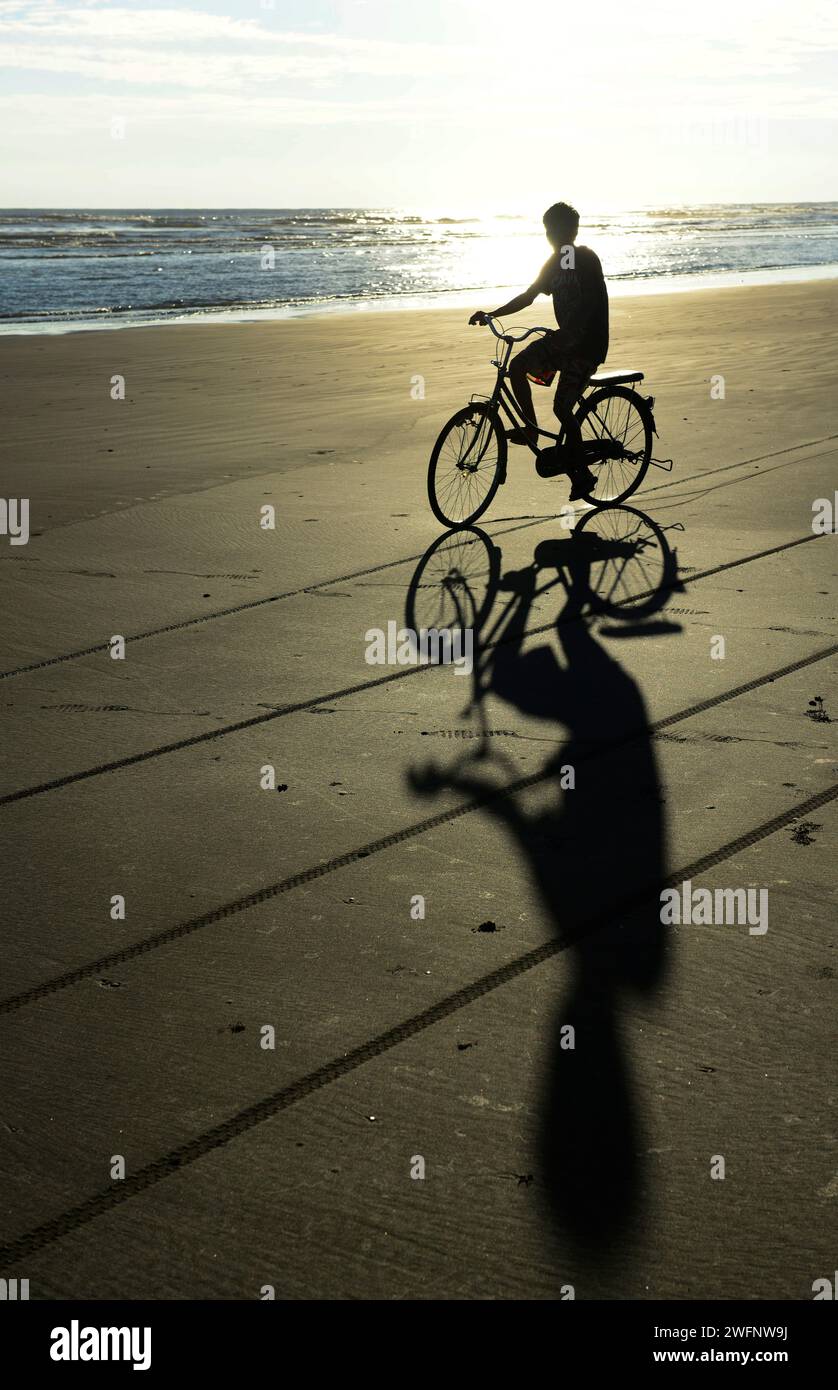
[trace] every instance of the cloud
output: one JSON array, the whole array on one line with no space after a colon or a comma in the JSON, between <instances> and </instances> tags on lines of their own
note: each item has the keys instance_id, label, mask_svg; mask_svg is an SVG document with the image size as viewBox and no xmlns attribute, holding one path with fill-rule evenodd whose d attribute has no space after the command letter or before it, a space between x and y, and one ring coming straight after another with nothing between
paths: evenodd
<instances>
[{"instance_id":1,"label":"cloud","mask_svg":"<svg viewBox=\"0 0 838 1390\"><path fill-rule=\"evenodd\" d=\"M237 121L269 120L273 124L370 120L454 122L511 128L531 113L543 140L545 126L588 112L629 120L731 116L795 118L838 114L838 95L821 75L817 83L804 80L810 62L838 52L838 9L798 0L792 19L781 0L704 0L699 8L652 0L640 7L599 0L594 26L589 12L556 5L555 0L530 0L513 18L507 0L450 0L461 20L478 11L483 20L470 43L415 40L400 42L340 33L280 31L259 18L241 18L185 8L142 8L68 0L0 0L0 64L19 73L19 84L63 80L67 103L94 85L112 103L137 91L152 92L162 111L170 109L165 96L183 93L182 113L198 118L206 109L199 98L211 95L210 111ZM334 99L318 100L318 89Z\"/></svg>"},{"instance_id":2,"label":"cloud","mask_svg":"<svg viewBox=\"0 0 838 1390\"><path fill-rule=\"evenodd\" d=\"M370 60L379 63L385 57L402 57L410 50L441 55L452 45L422 42L400 43L341 34L309 31L281 31L270 27L258 17L244 19L187 8L157 8L144 4L137 8L113 5L104 0L85 5L76 0L66 6L58 0L32 0L31 4L17 0L0 0L0 30L22 37L49 37L56 40L103 42L137 42L150 47L162 44L235 44L252 48L298 46L312 50L335 50L347 55L355 55L358 62ZM463 57L469 48L462 46Z\"/></svg>"},{"instance_id":3,"label":"cloud","mask_svg":"<svg viewBox=\"0 0 838 1390\"><path fill-rule=\"evenodd\" d=\"M223 86L285 77L302 80L330 79L344 74L393 78L464 72L473 62L469 48L423 42L400 43L341 35L272 30L253 18L244 20L191 10L108 8L55 8L42 2L23 7L13 2L6 7L7 20L0 7L0 63L20 69L100 77L107 81L149 82L172 81L187 86L200 85L202 71Z\"/></svg>"}]
</instances>

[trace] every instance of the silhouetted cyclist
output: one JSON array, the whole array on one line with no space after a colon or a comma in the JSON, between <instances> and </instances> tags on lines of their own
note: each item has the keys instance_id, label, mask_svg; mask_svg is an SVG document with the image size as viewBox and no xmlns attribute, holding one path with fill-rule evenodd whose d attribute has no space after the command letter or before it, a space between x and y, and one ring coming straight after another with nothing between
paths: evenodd
<instances>
[{"instance_id":1,"label":"silhouetted cyclist","mask_svg":"<svg viewBox=\"0 0 838 1390\"><path fill-rule=\"evenodd\" d=\"M569 205L560 201L549 208L542 218L547 238L554 250L535 281L524 292L490 313L480 310L471 315L470 325L485 324L487 317L496 318L514 314L531 305L539 294L551 294L558 328L531 343L512 359L509 370L510 385L528 425L507 432L512 443L536 446L538 437L530 381L549 386L558 371L559 379L554 400L554 411L566 432L566 449L548 449L536 458L536 468L541 477L551 477L568 470L572 484L570 499L575 500L593 488L595 480L581 455L581 432L572 413L590 378L607 356L609 336L608 296L600 260L588 246L575 246L580 214Z\"/></svg>"}]
</instances>

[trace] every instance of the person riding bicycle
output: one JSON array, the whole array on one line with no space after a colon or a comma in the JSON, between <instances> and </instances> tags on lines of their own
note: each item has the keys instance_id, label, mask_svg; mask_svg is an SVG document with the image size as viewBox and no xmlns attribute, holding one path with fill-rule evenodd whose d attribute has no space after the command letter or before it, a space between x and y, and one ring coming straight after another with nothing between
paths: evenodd
<instances>
[{"instance_id":1,"label":"person riding bicycle","mask_svg":"<svg viewBox=\"0 0 838 1390\"><path fill-rule=\"evenodd\" d=\"M527 426L507 432L510 442L536 447L538 437L530 381L549 386L558 370L559 376L553 409L567 434L565 447L544 450L536 459L536 470L542 478L568 471L572 482L570 500L577 500L593 487L596 480L583 459L581 431L572 414L590 378L607 356L609 336L608 294L599 257L588 247L575 245L579 224L579 212L561 201L548 208L543 217L546 236L554 250L535 281L524 292L493 312L476 311L469 320L469 325L485 324L488 319L514 314L531 305L539 294L551 294L558 328L533 342L512 359L509 369L510 384Z\"/></svg>"}]
</instances>

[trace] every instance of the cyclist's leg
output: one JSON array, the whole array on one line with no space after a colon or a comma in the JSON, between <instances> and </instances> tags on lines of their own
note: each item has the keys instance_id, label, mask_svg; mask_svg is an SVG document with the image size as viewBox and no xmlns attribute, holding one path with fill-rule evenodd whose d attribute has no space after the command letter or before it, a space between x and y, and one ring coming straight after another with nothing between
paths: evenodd
<instances>
[{"instance_id":1,"label":"cyclist's leg","mask_svg":"<svg viewBox=\"0 0 838 1390\"><path fill-rule=\"evenodd\" d=\"M551 379L556 367L550 350L552 334L531 342L513 358L509 367L509 376L511 388L526 423L524 428L510 436L514 441L519 434L521 442L529 443L535 447L538 439L537 420L529 379L529 375Z\"/></svg>"},{"instance_id":2,"label":"cyclist's leg","mask_svg":"<svg viewBox=\"0 0 838 1390\"><path fill-rule=\"evenodd\" d=\"M509 369L509 378L511 389L525 422L524 426L511 432L510 437L513 442L537 443L538 432L535 423L535 410L532 397L532 393L527 375L529 368L526 360L529 349L525 349L512 359Z\"/></svg>"},{"instance_id":3,"label":"cyclist's leg","mask_svg":"<svg viewBox=\"0 0 838 1390\"><path fill-rule=\"evenodd\" d=\"M582 441L581 430L574 416L576 403L583 392L594 369L594 365L561 353L556 363L560 374L553 405L553 410L562 427L562 441L556 447L542 451L537 460L536 468L540 476L548 478L567 472L573 478L580 461ZM595 479L586 477L586 483L592 484Z\"/></svg>"},{"instance_id":4,"label":"cyclist's leg","mask_svg":"<svg viewBox=\"0 0 838 1390\"><path fill-rule=\"evenodd\" d=\"M583 456L581 430L575 415L576 406L596 368L596 364L570 355L563 360L559 381L554 400L554 412L565 430L565 446L568 469L572 485L569 500L576 500L595 486L596 481Z\"/></svg>"},{"instance_id":5,"label":"cyclist's leg","mask_svg":"<svg viewBox=\"0 0 838 1390\"><path fill-rule=\"evenodd\" d=\"M574 414L578 402L585 390L592 375L596 369L597 364L569 355L563 358L553 406L554 413L561 423L566 435L566 444L572 463L572 467L577 465L580 460L582 440L581 430Z\"/></svg>"}]
</instances>

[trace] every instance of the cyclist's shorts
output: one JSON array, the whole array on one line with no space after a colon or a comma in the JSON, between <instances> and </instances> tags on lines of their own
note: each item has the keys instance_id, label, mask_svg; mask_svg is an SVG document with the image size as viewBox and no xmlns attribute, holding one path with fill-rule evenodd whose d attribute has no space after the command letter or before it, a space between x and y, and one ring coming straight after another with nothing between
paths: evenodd
<instances>
[{"instance_id":1,"label":"cyclist's shorts","mask_svg":"<svg viewBox=\"0 0 838 1390\"><path fill-rule=\"evenodd\" d=\"M526 369L529 379L537 384L549 386L558 371L559 375L555 398L555 408L566 406L572 408L583 393L598 364L576 356L563 350L558 343L559 333L550 333L532 343L519 354L518 359Z\"/></svg>"}]
</instances>

